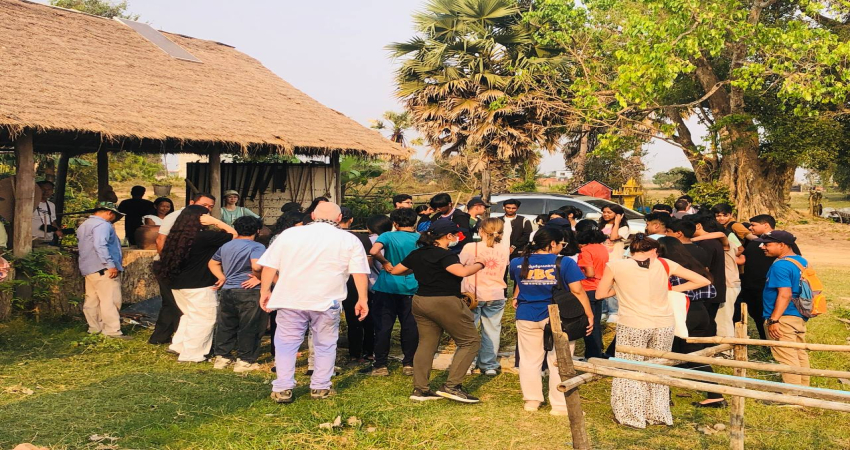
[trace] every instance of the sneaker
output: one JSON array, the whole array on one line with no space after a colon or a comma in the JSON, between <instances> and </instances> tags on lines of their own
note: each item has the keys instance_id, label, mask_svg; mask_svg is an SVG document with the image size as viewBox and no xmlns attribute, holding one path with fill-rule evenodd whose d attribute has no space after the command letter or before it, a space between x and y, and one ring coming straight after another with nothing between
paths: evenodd
<instances>
[{"instance_id":1,"label":"sneaker","mask_svg":"<svg viewBox=\"0 0 850 450\"><path fill-rule=\"evenodd\" d=\"M450 387L444 384L443 386L436 391L437 395L460 402L467 403L477 403L481 401L478 398L471 395L462 388L461 384L454 387Z\"/></svg>"},{"instance_id":2,"label":"sneaker","mask_svg":"<svg viewBox=\"0 0 850 450\"><path fill-rule=\"evenodd\" d=\"M405 376L413 376L414 374L414 370L413 366L404 366L402 370L402 374Z\"/></svg>"},{"instance_id":3,"label":"sneaker","mask_svg":"<svg viewBox=\"0 0 850 450\"><path fill-rule=\"evenodd\" d=\"M442 396L438 395L430 390L426 390L414 389L412 393L409 398L415 401L420 401L439 400L443 398Z\"/></svg>"},{"instance_id":4,"label":"sneaker","mask_svg":"<svg viewBox=\"0 0 850 450\"><path fill-rule=\"evenodd\" d=\"M555 409L551 409L549 413L550 415L555 416L566 416L568 415L568 411L566 410Z\"/></svg>"},{"instance_id":5,"label":"sneaker","mask_svg":"<svg viewBox=\"0 0 850 450\"><path fill-rule=\"evenodd\" d=\"M375 367L371 370L370 375L373 376L388 376L390 375L387 367Z\"/></svg>"},{"instance_id":6,"label":"sneaker","mask_svg":"<svg viewBox=\"0 0 850 450\"><path fill-rule=\"evenodd\" d=\"M241 373L253 371L260 369L260 365L256 363L251 363L241 360L237 360L234 366L233 371L237 373Z\"/></svg>"},{"instance_id":7,"label":"sneaker","mask_svg":"<svg viewBox=\"0 0 850 450\"><path fill-rule=\"evenodd\" d=\"M215 359L213 368L215 369L222 370L226 368L228 366L233 362L231 359L223 357L224 356L216 356Z\"/></svg>"},{"instance_id":8,"label":"sneaker","mask_svg":"<svg viewBox=\"0 0 850 450\"><path fill-rule=\"evenodd\" d=\"M483 373L487 376L494 376L498 375L498 371L495 369L488 369Z\"/></svg>"},{"instance_id":9,"label":"sneaker","mask_svg":"<svg viewBox=\"0 0 850 450\"><path fill-rule=\"evenodd\" d=\"M276 403L281 404L285 404L292 403L294 400L293 390L285 390L281 392L272 392L271 397Z\"/></svg>"},{"instance_id":10,"label":"sneaker","mask_svg":"<svg viewBox=\"0 0 850 450\"><path fill-rule=\"evenodd\" d=\"M538 410L541 404L541 402L537 401L525 401L524 404L524 410L526 411L533 412Z\"/></svg>"},{"instance_id":11,"label":"sneaker","mask_svg":"<svg viewBox=\"0 0 850 450\"><path fill-rule=\"evenodd\" d=\"M331 396L335 395L335 391L332 389L311 389L311 399L317 400L326 399Z\"/></svg>"},{"instance_id":12,"label":"sneaker","mask_svg":"<svg viewBox=\"0 0 850 450\"><path fill-rule=\"evenodd\" d=\"M309 369L306 372L306 374L307 376L311 376L313 374L314 370L313 369Z\"/></svg>"}]
</instances>

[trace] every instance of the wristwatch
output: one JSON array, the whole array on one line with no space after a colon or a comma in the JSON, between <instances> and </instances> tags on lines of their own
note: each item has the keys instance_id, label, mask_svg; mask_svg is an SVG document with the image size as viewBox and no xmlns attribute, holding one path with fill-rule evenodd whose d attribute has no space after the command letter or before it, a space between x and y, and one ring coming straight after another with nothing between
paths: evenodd
<instances>
[{"instance_id":1,"label":"wristwatch","mask_svg":"<svg viewBox=\"0 0 850 450\"><path fill-rule=\"evenodd\" d=\"M775 320L768 318L767 321L766 320L768 326L771 325L776 324L781 322L779 320Z\"/></svg>"}]
</instances>

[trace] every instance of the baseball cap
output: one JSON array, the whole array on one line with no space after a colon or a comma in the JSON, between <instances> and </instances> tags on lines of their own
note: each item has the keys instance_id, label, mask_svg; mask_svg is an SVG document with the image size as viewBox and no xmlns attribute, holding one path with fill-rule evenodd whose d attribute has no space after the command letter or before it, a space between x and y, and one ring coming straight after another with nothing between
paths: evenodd
<instances>
[{"instance_id":1,"label":"baseball cap","mask_svg":"<svg viewBox=\"0 0 850 450\"><path fill-rule=\"evenodd\" d=\"M571 228L571 224L568 219L560 218L550 219L546 224L545 227L555 228L560 227L567 227Z\"/></svg>"},{"instance_id":2,"label":"baseball cap","mask_svg":"<svg viewBox=\"0 0 850 450\"><path fill-rule=\"evenodd\" d=\"M486 209L491 207L491 205L485 202L482 197L478 196L475 196L470 199L467 203L467 208L470 208L479 204L484 205Z\"/></svg>"},{"instance_id":3,"label":"baseball cap","mask_svg":"<svg viewBox=\"0 0 850 450\"><path fill-rule=\"evenodd\" d=\"M115 203L107 201L102 201L97 203L94 209L95 211L102 210L107 210L113 212L118 215L122 216L126 215L119 211Z\"/></svg>"},{"instance_id":4,"label":"baseball cap","mask_svg":"<svg viewBox=\"0 0 850 450\"><path fill-rule=\"evenodd\" d=\"M754 242L765 243L783 243L787 245L790 245L796 242L796 237L789 232L781 230L774 230L761 235L759 238L754 240Z\"/></svg>"},{"instance_id":5,"label":"baseball cap","mask_svg":"<svg viewBox=\"0 0 850 450\"><path fill-rule=\"evenodd\" d=\"M439 236L449 234L451 233L456 234L461 231L458 225L448 219L438 219L430 224L427 232L430 234Z\"/></svg>"}]
</instances>

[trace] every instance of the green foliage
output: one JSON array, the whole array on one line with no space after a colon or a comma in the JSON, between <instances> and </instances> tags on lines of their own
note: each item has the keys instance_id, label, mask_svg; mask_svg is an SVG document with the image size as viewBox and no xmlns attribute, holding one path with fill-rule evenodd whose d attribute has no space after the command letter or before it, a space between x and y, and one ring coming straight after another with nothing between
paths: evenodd
<instances>
[{"instance_id":1,"label":"green foliage","mask_svg":"<svg viewBox=\"0 0 850 450\"><path fill-rule=\"evenodd\" d=\"M640 179L645 168L641 158L645 154L641 149L634 150L622 149L624 150L599 148L593 153L588 155L585 166L585 179L579 181L587 181L596 180L614 189L620 188L631 178Z\"/></svg>"},{"instance_id":2,"label":"green foliage","mask_svg":"<svg viewBox=\"0 0 850 450\"><path fill-rule=\"evenodd\" d=\"M118 3L113 3L106 0L50 0L50 4L54 6L81 11L90 14L110 18L122 18L135 21L139 20L139 14L127 14L128 2L124 0Z\"/></svg>"},{"instance_id":3,"label":"green foliage","mask_svg":"<svg viewBox=\"0 0 850 450\"><path fill-rule=\"evenodd\" d=\"M537 190L537 186L536 181L532 179L533 180L527 180L521 181L514 183L509 186L509 192L513 193L526 192L534 192Z\"/></svg>"},{"instance_id":4,"label":"green foliage","mask_svg":"<svg viewBox=\"0 0 850 450\"><path fill-rule=\"evenodd\" d=\"M653 177L653 182L664 188L674 188L683 192L687 192L697 181L695 173L691 169L683 167L677 167L665 172L656 173Z\"/></svg>"},{"instance_id":5,"label":"green foliage","mask_svg":"<svg viewBox=\"0 0 850 450\"><path fill-rule=\"evenodd\" d=\"M844 165L837 165L833 173L833 180L841 191L846 193L850 192L850 165L842 164Z\"/></svg>"},{"instance_id":6,"label":"green foliage","mask_svg":"<svg viewBox=\"0 0 850 450\"><path fill-rule=\"evenodd\" d=\"M727 203L731 205L729 188L717 181L713 181L706 183L697 183L686 193L693 198L695 204L701 205L703 207L709 207L721 203Z\"/></svg>"},{"instance_id":7,"label":"green foliage","mask_svg":"<svg viewBox=\"0 0 850 450\"><path fill-rule=\"evenodd\" d=\"M343 205L351 209L353 214L354 220L352 227L354 229L365 229L368 217L375 215L384 215L388 214L392 211L393 207L391 200L392 196L397 193L391 185L384 185L375 188L369 196L350 196L344 199Z\"/></svg>"},{"instance_id":8,"label":"green foliage","mask_svg":"<svg viewBox=\"0 0 850 450\"><path fill-rule=\"evenodd\" d=\"M340 162L340 166L342 193L343 200L348 195L357 193L359 189L369 184L369 182L380 176L385 171L376 161L353 156L344 156Z\"/></svg>"},{"instance_id":9,"label":"green foliage","mask_svg":"<svg viewBox=\"0 0 850 450\"><path fill-rule=\"evenodd\" d=\"M48 302L55 294L62 280L60 276L45 270L54 264L46 257L50 254L55 254L54 250L38 249L21 258L13 258L9 261L15 270L17 280L0 283L0 287L7 292L19 286L29 286L32 291L32 300L30 301L16 297L13 298L13 304L17 309L29 311L38 303Z\"/></svg>"}]
</instances>

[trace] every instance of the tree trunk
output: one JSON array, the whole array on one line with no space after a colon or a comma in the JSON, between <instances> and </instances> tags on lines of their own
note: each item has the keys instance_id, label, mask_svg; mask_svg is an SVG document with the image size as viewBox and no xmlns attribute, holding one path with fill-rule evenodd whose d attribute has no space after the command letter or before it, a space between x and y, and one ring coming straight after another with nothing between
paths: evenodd
<instances>
[{"instance_id":1,"label":"tree trunk","mask_svg":"<svg viewBox=\"0 0 850 450\"><path fill-rule=\"evenodd\" d=\"M485 160L484 167L481 173L481 192L482 198L484 202L489 204L492 193L492 181L491 166L488 160Z\"/></svg>"},{"instance_id":2,"label":"tree trunk","mask_svg":"<svg viewBox=\"0 0 850 450\"><path fill-rule=\"evenodd\" d=\"M582 134L579 145L579 150L576 156L571 161L573 175L571 179L581 182L585 182L586 172L586 167L587 155L589 147L589 133L590 127L587 125L582 125Z\"/></svg>"}]
</instances>

